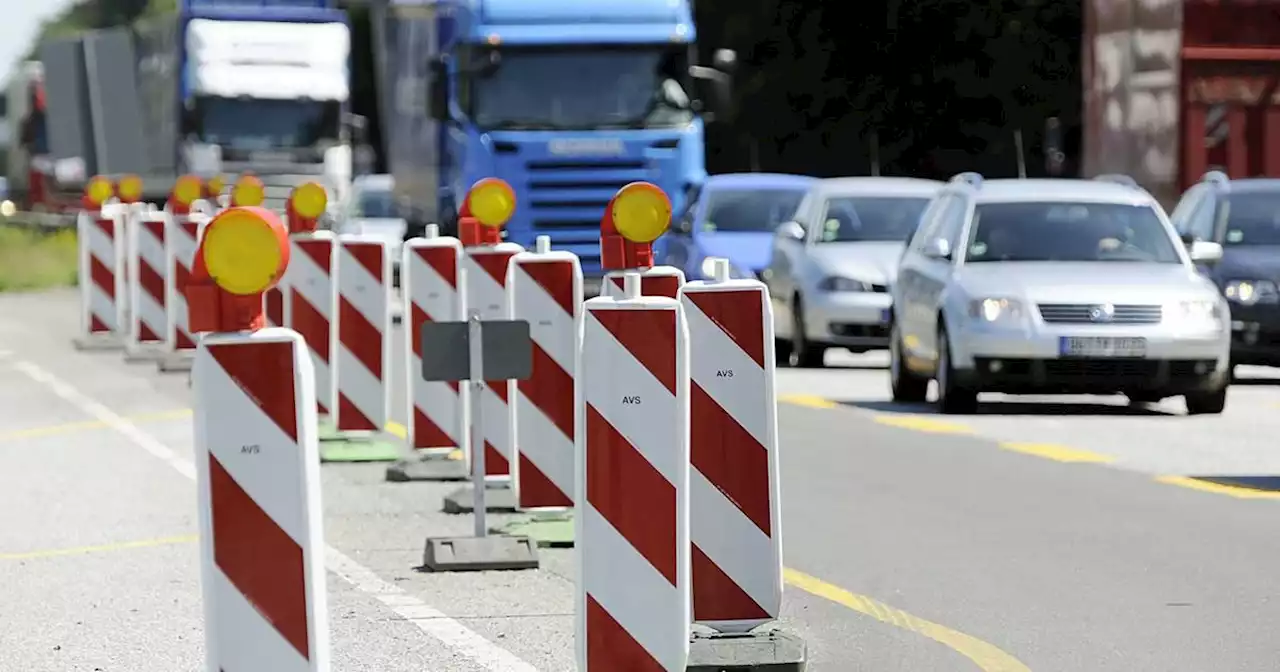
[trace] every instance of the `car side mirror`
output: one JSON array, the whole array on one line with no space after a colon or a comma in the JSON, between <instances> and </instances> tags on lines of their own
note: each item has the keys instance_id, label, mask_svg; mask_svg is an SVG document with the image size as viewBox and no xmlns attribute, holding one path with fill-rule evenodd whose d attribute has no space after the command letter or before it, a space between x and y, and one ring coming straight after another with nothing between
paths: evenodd
<instances>
[{"instance_id":1,"label":"car side mirror","mask_svg":"<svg viewBox=\"0 0 1280 672\"><path fill-rule=\"evenodd\" d=\"M923 251L924 256L932 259L945 260L950 259L951 255L950 243L945 239L936 238L928 242Z\"/></svg>"},{"instance_id":2,"label":"car side mirror","mask_svg":"<svg viewBox=\"0 0 1280 672\"><path fill-rule=\"evenodd\" d=\"M805 229L798 222L792 221L788 221L779 226L776 230L776 235L781 238L799 241L803 241L805 237Z\"/></svg>"},{"instance_id":3,"label":"car side mirror","mask_svg":"<svg viewBox=\"0 0 1280 672\"><path fill-rule=\"evenodd\" d=\"M688 217L683 217L673 222L672 231L680 235L691 235L693 230L693 221Z\"/></svg>"},{"instance_id":4,"label":"car side mirror","mask_svg":"<svg viewBox=\"0 0 1280 672\"><path fill-rule=\"evenodd\" d=\"M437 121L443 121L449 119L449 94L447 61L442 57L431 61L429 65L430 82L428 93L428 111L431 118Z\"/></svg>"},{"instance_id":5,"label":"car side mirror","mask_svg":"<svg viewBox=\"0 0 1280 672\"><path fill-rule=\"evenodd\" d=\"M1191 262L1199 264L1211 264L1219 261L1223 258L1224 252L1222 245L1218 243L1205 241L1195 241L1189 247L1188 251Z\"/></svg>"}]
</instances>

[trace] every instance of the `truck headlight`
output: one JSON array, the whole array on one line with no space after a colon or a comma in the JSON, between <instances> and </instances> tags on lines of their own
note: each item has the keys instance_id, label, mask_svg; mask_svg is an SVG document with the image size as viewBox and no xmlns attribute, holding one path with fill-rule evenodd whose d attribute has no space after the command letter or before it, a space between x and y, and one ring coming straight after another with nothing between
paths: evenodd
<instances>
[{"instance_id":1,"label":"truck headlight","mask_svg":"<svg viewBox=\"0 0 1280 672\"><path fill-rule=\"evenodd\" d=\"M838 276L830 276L823 279L818 285L820 290L831 292L867 292L872 291L872 284L861 280Z\"/></svg>"},{"instance_id":2,"label":"truck headlight","mask_svg":"<svg viewBox=\"0 0 1280 672\"><path fill-rule=\"evenodd\" d=\"M1274 304L1280 302L1280 291L1274 282L1266 280L1234 280L1227 283L1223 291L1228 300L1243 305L1266 304Z\"/></svg>"},{"instance_id":3,"label":"truck headlight","mask_svg":"<svg viewBox=\"0 0 1280 672\"><path fill-rule=\"evenodd\" d=\"M1020 320L1023 315L1023 308L1021 302L1015 299L1005 298L984 298L970 301L968 313L970 318L985 323L999 323Z\"/></svg>"}]
</instances>

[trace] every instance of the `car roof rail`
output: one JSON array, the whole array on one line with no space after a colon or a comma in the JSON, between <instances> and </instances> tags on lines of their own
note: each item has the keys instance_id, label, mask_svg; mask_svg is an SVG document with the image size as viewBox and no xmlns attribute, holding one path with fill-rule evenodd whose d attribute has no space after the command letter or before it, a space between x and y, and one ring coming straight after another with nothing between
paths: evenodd
<instances>
[{"instance_id":1,"label":"car roof rail","mask_svg":"<svg viewBox=\"0 0 1280 672\"><path fill-rule=\"evenodd\" d=\"M1093 178L1096 181L1107 182L1132 188L1141 188L1135 179L1128 175L1117 173L1099 174Z\"/></svg>"},{"instance_id":2,"label":"car roof rail","mask_svg":"<svg viewBox=\"0 0 1280 672\"><path fill-rule=\"evenodd\" d=\"M984 177L979 172L970 171L957 174L950 179L950 183L964 183L976 189L982 187Z\"/></svg>"},{"instance_id":3,"label":"car roof rail","mask_svg":"<svg viewBox=\"0 0 1280 672\"><path fill-rule=\"evenodd\" d=\"M1230 182L1230 178L1225 172L1218 170L1210 170L1203 175L1201 182L1217 184L1226 184Z\"/></svg>"}]
</instances>

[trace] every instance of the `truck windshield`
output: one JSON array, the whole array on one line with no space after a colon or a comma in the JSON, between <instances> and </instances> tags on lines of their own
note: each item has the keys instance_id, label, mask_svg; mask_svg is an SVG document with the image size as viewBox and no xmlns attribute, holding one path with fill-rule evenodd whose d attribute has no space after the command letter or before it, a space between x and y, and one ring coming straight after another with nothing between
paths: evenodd
<instances>
[{"instance_id":1,"label":"truck windshield","mask_svg":"<svg viewBox=\"0 0 1280 672\"><path fill-rule=\"evenodd\" d=\"M330 101L277 100L201 97L196 100L193 131L202 141L236 150L270 150L308 148L326 141L336 141L339 135L340 113L339 103Z\"/></svg>"},{"instance_id":2,"label":"truck windshield","mask_svg":"<svg viewBox=\"0 0 1280 672\"><path fill-rule=\"evenodd\" d=\"M686 86L687 58L684 49L664 46L615 48L599 46L587 48L502 48L500 66L463 78L462 103L478 126L485 129L540 130L611 128L663 128L687 125L693 118Z\"/></svg>"},{"instance_id":3,"label":"truck windshield","mask_svg":"<svg viewBox=\"0 0 1280 672\"><path fill-rule=\"evenodd\" d=\"M1229 194L1222 202L1217 213L1219 222L1225 222L1224 245L1231 246L1271 246L1280 245L1280 191L1262 191Z\"/></svg>"},{"instance_id":4,"label":"truck windshield","mask_svg":"<svg viewBox=\"0 0 1280 672\"><path fill-rule=\"evenodd\" d=\"M772 232L782 223L793 217L805 191L799 189L758 189L754 190L718 189L708 195L705 218L700 227L702 231L755 232Z\"/></svg>"},{"instance_id":5,"label":"truck windshield","mask_svg":"<svg viewBox=\"0 0 1280 672\"><path fill-rule=\"evenodd\" d=\"M1108 203L1035 202L978 204L971 224L966 263L1010 261L1135 262L1177 263L1181 261L1173 240L1152 206Z\"/></svg>"}]
</instances>

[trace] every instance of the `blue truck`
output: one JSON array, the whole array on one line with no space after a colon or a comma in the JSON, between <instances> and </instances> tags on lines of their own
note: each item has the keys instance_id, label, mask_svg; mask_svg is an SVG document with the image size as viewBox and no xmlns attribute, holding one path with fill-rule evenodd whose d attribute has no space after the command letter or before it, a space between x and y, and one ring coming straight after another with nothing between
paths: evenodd
<instances>
[{"instance_id":1,"label":"blue truck","mask_svg":"<svg viewBox=\"0 0 1280 672\"><path fill-rule=\"evenodd\" d=\"M696 35L691 0L384 0L372 7L385 155L412 236L433 221L452 231L460 203L470 185L484 177L500 177L515 188L519 206L507 229L507 240L531 247L538 235L550 236L553 248L578 254L591 290L600 276L599 223L606 203L622 185L642 179L664 188L678 210L685 191L705 178L703 125L728 113L734 53L719 49L710 67L697 65Z\"/></svg>"},{"instance_id":2,"label":"blue truck","mask_svg":"<svg viewBox=\"0 0 1280 672\"><path fill-rule=\"evenodd\" d=\"M332 0L180 0L175 13L148 18L129 26L83 33L46 44L40 53L46 72L48 119L53 158L70 182L97 174L142 176L148 200L164 199L178 175L189 173L232 176L251 171L265 182L269 206L282 207L293 186L309 180L323 181L338 198L351 180L350 31L345 11Z\"/></svg>"}]
</instances>

